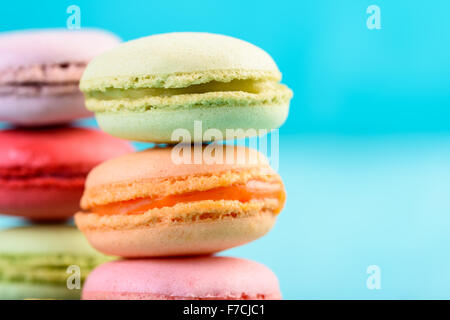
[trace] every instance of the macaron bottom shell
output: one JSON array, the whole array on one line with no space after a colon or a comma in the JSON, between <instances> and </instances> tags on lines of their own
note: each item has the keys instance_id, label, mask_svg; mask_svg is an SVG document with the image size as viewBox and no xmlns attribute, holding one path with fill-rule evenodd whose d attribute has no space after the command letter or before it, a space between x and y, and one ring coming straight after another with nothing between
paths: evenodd
<instances>
[{"instance_id":1,"label":"macaron bottom shell","mask_svg":"<svg viewBox=\"0 0 450 320\"><path fill-rule=\"evenodd\" d=\"M100 222L92 223L92 220L83 213L79 213L74 217L78 226L83 232L92 246L102 253L129 258L147 257L178 256L210 254L241 245L257 239L268 233L275 223L277 217L271 212L259 212L252 216L202 221L175 223L169 224L165 223L141 225L123 230L109 228L103 224L103 229ZM126 220L123 225L134 226L139 218L135 216L121 217ZM100 217L100 221L105 222L107 217Z\"/></svg>"},{"instance_id":2,"label":"macaron bottom shell","mask_svg":"<svg viewBox=\"0 0 450 320\"><path fill-rule=\"evenodd\" d=\"M112 112L97 112L96 116L99 126L106 132L114 136L135 141L151 141L157 143L170 143L179 142L180 136L171 137L177 129L185 129L177 133L190 132L188 137L191 142L206 142L216 140L232 139L265 134L261 129L270 130L280 127L287 118L289 110L289 104L284 105L265 106L234 106L202 107L171 109L153 109L141 112L122 111ZM227 129L240 129L245 130L235 136L227 137ZM194 130L195 121L201 121L200 137ZM218 129L211 131L212 137L204 136L205 131L209 129ZM214 136L219 131L220 137Z\"/></svg>"},{"instance_id":3,"label":"macaron bottom shell","mask_svg":"<svg viewBox=\"0 0 450 320\"><path fill-rule=\"evenodd\" d=\"M94 115L84 107L84 98L82 92L75 92L71 94L56 95L20 96L9 95L0 97L0 121L6 121L13 124L23 126L38 126L67 123L75 119L85 118Z\"/></svg>"},{"instance_id":4,"label":"macaron bottom shell","mask_svg":"<svg viewBox=\"0 0 450 320\"><path fill-rule=\"evenodd\" d=\"M53 186L49 187L31 186L24 185L21 187L0 186L0 213L5 214L24 217L29 220L40 221L64 220L72 217L75 212L79 210L78 203L83 191L83 187L78 185L72 186Z\"/></svg>"},{"instance_id":5,"label":"macaron bottom shell","mask_svg":"<svg viewBox=\"0 0 450 320\"><path fill-rule=\"evenodd\" d=\"M204 297L191 297L181 296L163 295L144 293L139 293L125 292L121 293L99 292L87 292L82 295L82 300L281 300L281 294L266 295L262 298L258 296L252 296L230 297L226 296Z\"/></svg>"}]
</instances>

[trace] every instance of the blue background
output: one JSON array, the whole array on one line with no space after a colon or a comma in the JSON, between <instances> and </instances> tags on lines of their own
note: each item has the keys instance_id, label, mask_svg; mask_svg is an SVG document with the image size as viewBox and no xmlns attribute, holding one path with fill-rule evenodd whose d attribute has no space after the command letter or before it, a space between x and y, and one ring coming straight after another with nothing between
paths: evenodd
<instances>
[{"instance_id":1,"label":"blue background","mask_svg":"<svg viewBox=\"0 0 450 320\"><path fill-rule=\"evenodd\" d=\"M278 275L284 297L288 299L309 298L450 298L450 145L450 1L388 0L220 1L123 1L20 1L4 3L0 7L0 31L30 28L65 27L67 17L66 8L73 3L81 7L81 27L96 27L110 30L126 40L157 33L176 31L205 31L225 34L244 39L263 48L273 56L283 74L283 82L289 85L295 93L289 118L280 131L280 174L284 179L288 193L288 202L275 228L266 237L242 247L230 250L224 254L249 258L266 264ZM381 8L381 30L368 30L366 26L366 8L374 3ZM366 267L377 264L381 269L381 290L369 290L366 285ZM16 225L18 219L0 217L0 226Z\"/></svg>"}]
</instances>

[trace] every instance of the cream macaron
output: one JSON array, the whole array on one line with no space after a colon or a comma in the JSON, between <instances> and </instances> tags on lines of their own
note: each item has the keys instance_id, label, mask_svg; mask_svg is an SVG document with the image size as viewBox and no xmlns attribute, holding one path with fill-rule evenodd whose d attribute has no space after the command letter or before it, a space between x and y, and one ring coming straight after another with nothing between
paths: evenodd
<instances>
[{"instance_id":1,"label":"cream macaron","mask_svg":"<svg viewBox=\"0 0 450 320\"><path fill-rule=\"evenodd\" d=\"M267 233L272 227L285 202L285 190L280 177L269 165L266 158L256 151L248 148L229 146L222 152L211 152L211 145L197 148L185 145L183 149L169 148L157 148L129 154L107 161L93 169L88 176L81 204L83 211L75 215L76 224L95 248L104 253L124 257L146 257L209 254L244 244L260 237Z\"/></svg>"},{"instance_id":2,"label":"cream macaron","mask_svg":"<svg viewBox=\"0 0 450 320\"><path fill-rule=\"evenodd\" d=\"M196 142L239 138L261 134L281 126L287 118L292 91L280 82L281 74L276 64L269 54L260 48L245 41L218 34L185 32L154 35L125 43L97 57L88 65L80 83L80 88L85 94L87 108L94 112L101 128L112 135L131 140L165 143L196 141ZM173 132L177 129L183 129L190 134L181 138ZM207 129L217 129L213 135L203 134ZM235 132L227 131L235 128Z\"/></svg>"}]
</instances>

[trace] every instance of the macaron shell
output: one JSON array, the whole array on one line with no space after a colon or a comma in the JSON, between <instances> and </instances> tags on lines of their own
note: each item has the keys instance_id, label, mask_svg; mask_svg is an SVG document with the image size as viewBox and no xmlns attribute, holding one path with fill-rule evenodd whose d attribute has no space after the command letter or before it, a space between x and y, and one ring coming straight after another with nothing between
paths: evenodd
<instances>
[{"instance_id":1,"label":"macaron shell","mask_svg":"<svg viewBox=\"0 0 450 320\"><path fill-rule=\"evenodd\" d=\"M273 171L268 164L267 158L255 149L247 148L242 146L224 145L218 144L217 147L223 149L222 154L208 161L207 155L212 152L209 147L205 145L199 146L192 146L187 144L174 147L157 147L137 152L126 154L106 161L96 167L90 172L86 186L88 188L127 181L133 181L145 179L166 178L184 177L190 175L210 174L219 173L234 169L247 169L263 167L272 173Z\"/></svg>"},{"instance_id":2,"label":"macaron shell","mask_svg":"<svg viewBox=\"0 0 450 320\"><path fill-rule=\"evenodd\" d=\"M84 118L94 115L84 107L84 98L82 92L76 92L71 94L59 95L22 96L8 95L0 96L0 120L22 126L38 126L49 125L57 123L67 123L75 119Z\"/></svg>"},{"instance_id":3,"label":"macaron shell","mask_svg":"<svg viewBox=\"0 0 450 320\"><path fill-rule=\"evenodd\" d=\"M108 50L113 48L119 44L120 39L111 33L102 30L88 29L79 31L62 29L38 29L34 30L20 31L0 33L0 73L2 69L23 67L46 64L52 64L74 62L88 62L96 56Z\"/></svg>"},{"instance_id":4,"label":"macaron shell","mask_svg":"<svg viewBox=\"0 0 450 320\"><path fill-rule=\"evenodd\" d=\"M37 129L20 129L4 130L0 131L0 170L5 170L9 168L45 168L94 166L106 160L134 150L127 141L120 140L98 130L92 129L72 127L52 127Z\"/></svg>"},{"instance_id":5,"label":"macaron shell","mask_svg":"<svg viewBox=\"0 0 450 320\"><path fill-rule=\"evenodd\" d=\"M216 140L227 140L227 129L235 129L238 135L230 137L228 139L242 138L265 134L273 129L279 128L286 121L289 111L289 104L283 105L239 106L221 106L205 108L183 108L175 110L154 109L143 112L133 112L129 111L117 112L96 112L96 118L100 127L111 135L125 139L140 141L149 141L161 143L177 143L179 138L175 133L183 131L188 133L187 137L192 142L200 142ZM203 132L195 135L194 126L197 121L201 121ZM215 137L205 135L210 128L214 128ZM216 136L218 130L221 136Z\"/></svg>"},{"instance_id":6,"label":"macaron shell","mask_svg":"<svg viewBox=\"0 0 450 320\"><path fill-rule=\"evenodd\" d=\"M118 223L122 228L112 229L111 225L117 217L113 216L90 220L89 214L80 213L75 216L76 224L83 232L93 247L105 254L130 258L182 256L214 253L250 242L259 238L268 233L275 223L277 217L271 212L260 212L261 207L257 206L245 214L233 209L234 218L228 217L202 220L197 218L192 222L165 222L157 223L151 219L145 224L138 221L146 218L131 215ZM215 205L215 211L223 211L225 216L233 206L221 206L219 201ZM185 211L196 211L195 206L202 205L198 203ZM189 208L189 203L184 206ZM166 211L174 210L173 207ZM201 217L201 212L196 215Z\"/></svg>"},{"instance_id":7,"label":"macaron shell","mask_svg":"<svg viewBox=\"0 0 450 320\"><path fill-rule=\"evenodd\" d=\"M188 78L184 83L170 84L157 77L153 82L150 76L162 76L166 79L167 75L211 71L235 70L267 71L274 78L281 78L278 68L272 58L263 50L245 41L222 35L207 33L197 33L181 32L155 35L134 40L123 44L95 58L89 65L82 77L81 86L83 90L100 89L110 86L119 87L135 87L141 85L139 77L146 77L151 82L158 83L163 87L181 87L193 82ZM204 83L212 80L210 79L198 80L193 83Z\"/></svg>"},{"instance_id":8,"label":"macaron shell","mask_svg":"<svg viewBox=\"0 0 450 320\"><path fill-rule=\"evenodd\" d=\"M56 186L43 188L38 186L28 186L26 185L13 187L3 186L0 183L0 213L5 214L25 217L31 220L42 221L47 220L51 221L56 220L66 220L79 210L79 201L83 192L83 185L65 186Z\"/></svg>"},{"instance_id":9,"label":"macaron shell","mask_svg":"<svg viewBox=\"0 0 450 320\"><path fill-rule=\"evenodd\" d=\"M280 299L281 295L277 278L270 269L258 263L242 259L222 257L200 257L196 258L161 259L141 260L115 261L105 264L95 269L89 276L83 289L82 298L87 299L125 298L129 297L147 299L157 297L169 299Z\"/></svg>"}]
</instances>

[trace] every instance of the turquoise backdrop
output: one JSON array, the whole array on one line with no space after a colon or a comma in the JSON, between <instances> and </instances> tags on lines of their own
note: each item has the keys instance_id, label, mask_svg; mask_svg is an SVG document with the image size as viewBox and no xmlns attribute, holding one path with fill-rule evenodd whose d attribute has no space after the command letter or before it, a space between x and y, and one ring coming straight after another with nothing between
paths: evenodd
<instances>
[{"instance_id":1,"label":"turquoise backdrop","mask_svg":"<svg viewBox=\"0 0 450 320\"><path fill-rule=\"evenodd\" d=\"M223 253L259 261L270 267L279 277L283 294L286 299L347 298L367 299L376 298L450 298L450 71L450 0L389 0L219 1L151 1L75 0L71 1L14 1L0 4L0 31L32 28L66 27L68 5L77 4L81 10L81 26L108 29L126 40L157 33L176 31L202 31L226 34L247 40L267 50L274 58L283 74L283 80L295 93L289 119L280 131L280 161L279 172L284 179L288 193L288 202L275 228L266 237L247 245ZM381 30L369 30L365 24L369 16L365 11L369 5L378 5L381 10ZM366 284L369 265L378 265L381 271L381 289L371 291ZM20 223L17 219L0 217L0 225L5 227ZM96 125L92 119L83 124Z\"/></svg>"}]
</instances>

